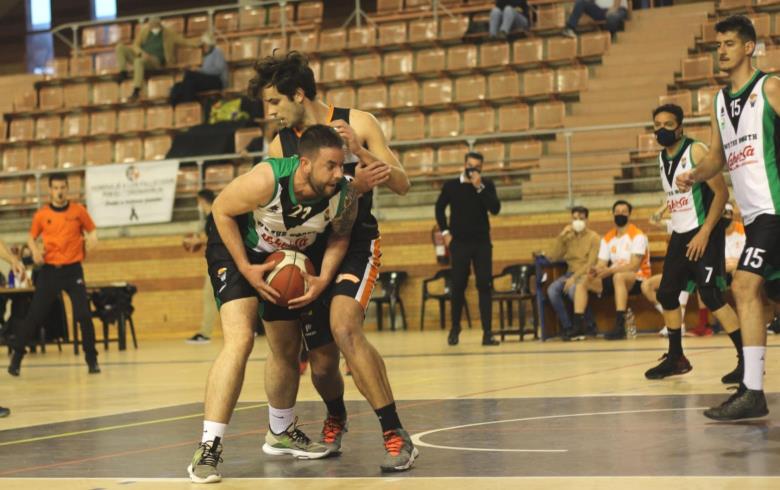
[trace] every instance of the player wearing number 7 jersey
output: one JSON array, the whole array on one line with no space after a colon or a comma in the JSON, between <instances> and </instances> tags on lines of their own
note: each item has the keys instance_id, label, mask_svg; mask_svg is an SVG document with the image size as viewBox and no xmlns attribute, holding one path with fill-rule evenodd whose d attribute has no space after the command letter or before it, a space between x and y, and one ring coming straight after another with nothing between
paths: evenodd
<instances>
[{"instance_id":1,"label":"player wearing number 7 jersey","mask_svg":"<svg viewBox=\"0 0 780 490\"><path fill-rule=\"evenodd\" d=\"M744 376L737 392L721 405L704 411L707 417L717 420L735 420L765 416L768 412L763 386L764 361L766 350L766 332L762 316L761 288L765 286L770 298L777 302L780 298L777 285L780 280L780 202L780 183L777 153L780 148L779 118L780 108L780 79L769 76L752 67L751 58L756 45L756 32L751 22L746 16L732 16L716 24L719 67L729 75L729 84L717 94L712 124L713 139L709 151L696 168L678 175L676 182L681 190L686 191L698 182L706 181L719 173L727 163L736 199L742 211L745 225L746 243L732 285L743 335Z\"/></svg>"},{"instance_id":2,"label":"player wearing number 7 jersey","mask_svg":"<svg viewBox=\"0 0 780 490\"><path fill-rule=\"evenodd\" d=\"M656 294L657 301L661 304L668 331L669 349L659 365L647 371L644 375L649 379L661 379L668 376L686 373L693 369L683 353L681 338L682 319L679 297L683 290L692 291L694 287L698 290L701 300L714 314L727 331L737 350L739 362L736 368L721 379L725 383L739 383L743 378L742 343L738 318L732 307L723 301L722 290L726 288L725 267L725 223L720 219L728 197L728 189L722 174L717 174L705 182L696 182L688 191L680 191L674 183L675 176L694 168L707 151L706 146L683 135L683 109L676 105L668 104L656 108L653 113L655 134L660 145L664 147L659 156L660 176L663 189L667 197L667 205L671 215L672 235L667 249L660 286Z\"/></svg>"}]
</instances>

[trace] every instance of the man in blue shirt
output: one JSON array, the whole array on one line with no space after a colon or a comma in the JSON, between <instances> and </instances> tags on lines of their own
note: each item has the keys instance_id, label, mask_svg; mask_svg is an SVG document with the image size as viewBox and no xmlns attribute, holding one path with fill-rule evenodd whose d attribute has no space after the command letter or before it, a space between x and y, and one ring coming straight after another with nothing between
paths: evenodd
<instances>
[{"instance_id":1,"label":"man in blue shirt","mask_svg":"<svg viewBox=\"0 0 780 490\"><path fill-rule=\"evenodd\" d=\"M202 39L203 59L201 68L194 70L186 70L182 81L174 85L171 91L171 103L174 107L177 103L194 101L198 92L223 89L228 87L228 67L223 51L215 45L214 38L208 34L203 34Z\"/></svg>"}]
</instances>

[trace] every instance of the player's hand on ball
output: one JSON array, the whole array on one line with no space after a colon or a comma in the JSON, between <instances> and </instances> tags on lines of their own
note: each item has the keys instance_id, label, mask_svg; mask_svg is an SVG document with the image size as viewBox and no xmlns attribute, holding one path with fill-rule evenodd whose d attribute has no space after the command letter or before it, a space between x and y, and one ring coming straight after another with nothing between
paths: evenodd
<instances>
[{"instance_id":1,"label":"player's hand on ball","mask_svg":"<svg viewBox=\"0 0 780 490\"><path fill-rule=\"evenodd\" d=\"M691 188L695 182L692 170L681 174L677 176L676 181L677 186L679 190L683 192L687 192Z\"/></svg>"},{"instance_id":2,"label":"player's hand on ball","mask_svg":"<svg viewBox=\"0 0 780 490\"><path fill-rule=\"evenodd\" d=\"M686 256L689 260L694 262L699 260L703 255L709 239L709 234L701 230L690 240L687 246Z\"/></svg>"},{"instance_id":3,"label":"player's hand on ball","mask_svg":"<svg viewBox=\"0 0 780 490\"><path fill-rule=\"evenodd\" d=\"M362 194L366 193L375 187L388 181L392 170L390 166L380 161L376 161L368 165L357 164L355 172L355 177L353 184L356 190Z\"/></svg>"},{"instance_id":4,"label":"player's hand on ball","mask_svg":"<svg viewBox=\"0 0 780 490\"><path fill-rule=\"evenodd\" d=\"M307 286L305 294L299 297L289 300L288 305L289 309L298 309L304 307L316 299L328 286L328 281L324 278L320 276L315 276L301 270L301 273Z\"/></svg>"},{"instance_id":5,"label":"player's hand on ball","mask_svg":"<svg viewBox=\"0 0 780 490\"><path fill-rule=\"evenodd\" d=\"M244 276L247 280L259 293L263 299L276 304L276 299L280 296L279 292L272 288L265 280L265 275L276 266L276 261L271 261L263 264L258 264L248 265L245 269L241 271Z\"/></svg>"}]
</instances>

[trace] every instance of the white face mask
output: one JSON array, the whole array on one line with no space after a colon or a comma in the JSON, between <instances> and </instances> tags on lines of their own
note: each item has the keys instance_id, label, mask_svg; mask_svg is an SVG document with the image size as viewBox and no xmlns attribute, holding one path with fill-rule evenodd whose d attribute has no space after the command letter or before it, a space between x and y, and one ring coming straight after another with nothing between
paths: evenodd
<instances>
[{"instance_id":1,"label":"white face mask","mask_svg":"<svg viewBox=\"0 0 780 490\"><path fill-rule=\"evenodd\" d=\"M581 232L585 229L586 225L586 221L579 219L574 219L572 222L572 229L577 233Z\"/></svg>"},{"instance_id":2,"label":"white face mask","mask_svg":"<svg viewBox=\"0 0 780 490\"><path fill-rule=\"evenodd\" d=\"M161 28L157 27L151 29L151 32L155 35L159 34L161 30Z\"/></svg>"}]
</instances>

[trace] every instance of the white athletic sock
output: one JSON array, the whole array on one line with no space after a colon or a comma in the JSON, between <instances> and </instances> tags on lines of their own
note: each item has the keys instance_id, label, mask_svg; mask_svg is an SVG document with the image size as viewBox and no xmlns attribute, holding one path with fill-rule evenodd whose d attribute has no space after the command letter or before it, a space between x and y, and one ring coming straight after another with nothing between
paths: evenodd
<instances>
[{"instance_id":1,"label":"white athletic sock","mask_svg":"<svg viewBox=\"0 0 780 490\"><path fill-rule=\"evenodd\" d=\"M663 308L660 303L655 303L654 307L659 313L663 314Z\"/></svg>"},{"instance_id":2,"label":"white athletic sock","mask_svg":"<svg viewBox=\"0 0 780 490\"><path fill-rule=\"evenodd\" d=\"M202 443L209 441L213 441L216 437L223 438L227 427L227 424L209 421L204 420L203 425Z\"/></svg>"},{"instance_id":3,"label":"white athletic sock","mask_svg":"<svg viewBox=\"0 0 780 490\"><path fill-rule=\"evenodd\" d=\"M743 382L746 387L752 390L763 390L763 379L765 362L766 346L743 346L744 366L744 371Z\"/></svg>"},{"instance_id":4,"label":"white athletic sock","mask_svg":"<svg viewBox=\"0 0 780 490\"><path fill-rule=\"evenodd\" d=\"M271 431L275 434L282 434L294 421L294 408L284 409L277 409L269 405L269 424Z\"/></svg>"}]
</instances>

